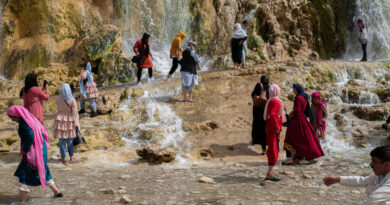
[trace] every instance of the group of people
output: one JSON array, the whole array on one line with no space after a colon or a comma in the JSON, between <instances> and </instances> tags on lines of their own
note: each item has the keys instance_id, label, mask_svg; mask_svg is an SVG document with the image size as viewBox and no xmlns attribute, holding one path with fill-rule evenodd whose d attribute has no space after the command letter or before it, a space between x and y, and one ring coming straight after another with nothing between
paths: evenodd
<instances>
[{"instance_id":1,"label":"group of people","mask_svg":"<svg viewBox=\"0 0 390 205\"><path fill-rule=\"evenodd\" d=\"M48 89L48 84L44 82L43 88L39 88L36 74L31 73L26 76L25 81L25 85L20 92L20 97L23 98L24 106L20 106L16 105L9 108L7 114L12 120L18 123L18 132L21 142L21 151L22 159L14 175L19 178L16 186L20 194L20 202L26 202L27 193L30 191L29 186L42 186L46 191L46 186L50 187L54 193L54 197L62 197L63 195L56 186L52 178L47 162L47 151L50 147L49 140L49 136L44 126L43 101L49 100L50 96ZM65 164L66 150L67 147L71 163L75 161L73 154L73 141L80 129L79 118L79 114L86 112L85 107L85 101L88 100L92 111L91 117L97 116L97 110L95 100L98 96L98 91L91 72L91 65L88 61L86 68L82 69L80 75L81 108L78 112L76 101L72 93L72 86L64 83L61 87L61 95L56 98L57 109L57 113L54 119L53 134L55 138L59 138L59 145L61 158L60 161Z\"/></svg>"},{"instance_id":2,"label":"group of people","mask_svg":"<svg viewBox=\"0 0 390 205\"><path fill-rule=\"evenodd\" d=\"M320 139L325 139L326 120L328 113L326 103L322 102L320 94L317 92L312 93L312 102L311 107L307 95L300 84L293 84L293 90L295 97L293 111L286 115L286 108L283 102L280 98L280 90L279 86L275 84L269 85L269 79L266 75L262 75L259 83L257 83L252 93L253 109L252 140L252 144L260 144L263 150L263 154L267 154L269 169L267 173L266 180L276 181L280 180L278 175L274 173L273 168L277 161L279 153L279 143L283 125L287 127L286 135L284 143L284 147L287 159L281 164L288 165L299 164L302 159L305 159L312 163L317 158L325 155L320 144Z\"/></svg>"},{"instance_id":3,"label":"group of people","mask_svg":"<svg viewBox=\"0 0 390 205\"><path fill-rule=\"evenodd\" d=\"M179 32L172 42L170 52L170 57L172 60L172 66L167 77L170 78L174 73L177 69L180 63L181 68L180 70L182 82L183 98L183 102L195 102L192 97L192 92L195 85L198 85L198 78L197 71L201 69L199 65L200 61L198 54L197 56L195 49L198 43L191 41L188 42L188 46L183 51L182 44L183 40L186 38L186 34L183 32ZM138 70L137 73L137 84L140 82L142 74L142 69L148 69L149 78L153 78L153 65L152 61L153 59L152 54L150 50L150 34L144 32L142 39L137 41L134 46L133 50L136 55L136 61Z\"/></svg>"}]
</instances>

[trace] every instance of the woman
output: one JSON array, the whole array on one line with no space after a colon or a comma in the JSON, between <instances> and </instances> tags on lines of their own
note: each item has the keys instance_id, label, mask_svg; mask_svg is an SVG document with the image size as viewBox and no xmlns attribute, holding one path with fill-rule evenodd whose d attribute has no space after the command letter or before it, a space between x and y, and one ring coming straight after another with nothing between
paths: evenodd
<instances>
[{"instance_id":1,"label":"woman","mask_svg":"<svg viewBox=\"0 0 390 205\"><path fill-rule=\"evenodd\" d=\"M286 135L284 144L284 148L286 151L287 159L281 164L286 165L299 164L301 158L305 158L314 164L314 159L325 155L321 147L319 140L316 135L314 130L310 123L309 123L305 114L305 109L306 111L308 101L304 96L300 95L295 86L294 85L293 91L296 96L294 102L294 106L293 110L290 114L290 122L286 132ZM295 161L291 158L294 156L295 157Z\"/></svg>"},{"instance_id":2,"label":"woman","mask_svg":"<svg viewBox=\"0 0 390 205\"><path fill-rule=\"evenodd\" d=\"M57 97L56 102L58 110L57 114L55 118L54 127L54 137L59 138L59 143L61 158L61 162L65 164L66 151L66 147L68 147L68 152L70 157L70 161L74 161L73 154L73 140L76 136L76 130L79 129L79 116L77 110L77 104L72 94L71 87L67 84L63 84L61 88L61 95Z\"/></svg>"},{"instance_id":3,"label":"woman","mask_svg":"<svg viewBox=\"0 0 390 205\"><path fill-rule=\"evenodd\" d=\"M358 19L359 34L359 38L358 39L361 44L363 52L363 59L362 57L361 61L367 61L367 47L368 39L367 35L368 31L366 25L365 26L362 19Z\"/></svg>"},{"instance_id":4,"label":"woman","mask_svg":"<svg viewBox=\"0 0 390 205\"><path fill-rule=\"evenodd\" d=\"M172 60L172 66L169 72L168 77L169 78L171 77L178 67L179 63L179 62L181 59L183 50L182 47L182 41L186 38L186 34L183 32L179 32L176 36L172 41L170 51L170 57Z\"/></svg>"},{"instance_id":5,"label":"woman","mask_svg":"<svg viewBox=\"0 0 390 205\"><path fill-rule=\"evenodd\" d=\"M46 191L46 185L50 187L54 193L54 197L62 197L63 195L55 185L47 165L47 149L50 148L48 140L49 136L42 124L25 108L21 106L13 106L8 109L7 114L11 119L19 124L18 132L21 140L21 152L22 159L14 175L19 178L16 187L19 191L20 197L20 202L26 202L27 194L30 191L29 186L37 186L41 185Z\"/></svg>"},{"instance_id":6,"label":"woman","mask_svg":"<svg viewBox=\"0 0 390 205\"><path fill-rule=\"evenodd\" d=\"M327 105L326 103L321 101L321 97L320 93L316 92L312 93L312 103L311 108L314 114L314 121L312 124L317 135L318 138L322 140L325 140L326 121L328 114L327 109Z\"/></svg>"},{"instance_id":7,"label":"woman","mask_svg":"<svg viewBox=\"0 0 390 205\"><path fill-rule=\"evenodd\" d=\"M258 144L260 144L262 148L262 152L261 155L265 155L266 145L266 122L263 117L264 113L265 106L269 97L269 80L267 76L263 75L260 80L260 83L257 83L251 95L252 96L253 108L253 112L252 135L252 143L253 145Z\"/></svg>"},{"instance_id":8,"label":"woman","mask_svg":"<svg viewBox=\"0 0 390 205\"><path fill-rule=\"evenodd\" d=\"M137 79L137 84L139 83L142 75L142 71L144 68L148 69L149 78L153 78L153 71L152 69L153 65L152 60L152 56L149 45L150 35L146 33L144 33L142 39L137 41L133 48L135 54L139 57L140 61L137 65L138 66Z\"/></svg>"},{"instance_id":9,"label":"woman","mask_svg":"<svg viewBox=\"0 0 390 205\"><path fill-rule=\"evenodd\" d=\"M38 87L37 76L36 74L31 73L26 76L25 81L25 87L21 89L20 96L24 101L24 107L29 111L43 124L43 100L49 100L50 95L49 94L48 87L47 83L43 89L42 89Z\"/></svg>"},{"instance_id":10,"label":"woman","mask_svg":"<svg viewBox=\"0 0 390 205\"><path fill-rule=\"evenodd\" d=\"M236 23L234 27L234 32L232 36L231 45L232 53L232 57L234 64L235 69L239 69L239 67L242 62L243 44L246 39L247 39L247 35L245 31L242 29L240 24L238 23Z\"/></svg>"},{"instance_id":11,"label":"woman","mask_svg":"<svg viewBox=\"0 0 390 205\"><path fill-rule=\"evenodd\" d=\"M277 162L279 151L279 146L280 134L282 130L282 126L283 122L286 122L286 119L284 111L284 106L283 101L279 98L280 94L280 88L276 84L272 84L269 88L269 99L266 105L263 117L267 121L266 126L266 142L268 147L267 151L267 155L269 167L266 176L265 180L276 181L280 181L279 176L274 173L273 169L274 166Z\"/></svg>"},{"instance_id":12,"label":"woman","mask_svg":"<svg viewBox=\"0 0 390 205\"><path fill-rule=\"evenodd\" d=\"M95 101L94 99L98 97L98 92L96 84L93 80L93 77L91 72L92 70L90 62L88 62L85 70L84 67L81 71L80 77L81 81L80 86L81 97L80 104L81 108L79 112L79 114L85 113L86 112L85 107L85 100L88 99L91 109L92 113L91 113L90 117L94 117L98 115Z\"/></svg>"},{"instance_id":13,"label":"woman","mask_svg":"<svg viewBox=\"0 0 390 205\"><path fill-rule=\"evenodd\" d=\"M313 122L314 120L313 114L311 109L309 101L308 96L304 91L301 85L299 84L294 84L293 86L294 94L296 90L296 96L301 96L305 98L307 102L306 106L304 110L304 112L305 116L309 118L310 122Z\"/></svg>"}]
</instances>

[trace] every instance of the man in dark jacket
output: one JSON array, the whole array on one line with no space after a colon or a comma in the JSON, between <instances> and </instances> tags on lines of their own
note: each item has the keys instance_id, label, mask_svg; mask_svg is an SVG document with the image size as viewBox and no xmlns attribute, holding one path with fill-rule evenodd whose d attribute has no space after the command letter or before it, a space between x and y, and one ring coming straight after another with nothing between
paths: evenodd
<instances>
[{"instance_id":1,"label":"man in dark jacket","mask_svg":"<svg viewBox=\"0 0 390 205\"><path fill-rule=\"evenodd\" d=\"M183 57L181 61L180 60L181 69L182 87L184 98L183 102L195 102L192 98L192 92L194 88L194 85L198 85L198 81L197 70L199 70L199 58L195 51L195 48L197 44L195 42L189 41L188 44L187 48L183 51Z\"/></svg>"}]
</instances>

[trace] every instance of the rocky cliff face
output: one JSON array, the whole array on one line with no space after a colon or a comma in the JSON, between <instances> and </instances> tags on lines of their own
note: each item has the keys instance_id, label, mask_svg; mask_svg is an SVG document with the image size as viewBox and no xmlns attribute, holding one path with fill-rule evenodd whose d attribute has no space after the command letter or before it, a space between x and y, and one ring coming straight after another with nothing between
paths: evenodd
<instances>
[{"instance_id":1,"label":"rocky cliff face","mask_svg":"<svg viewBox=\"0 0 390 205\"><path fill-rule=\"evenodd\" d=\"M308 56L325 58L336 57L342 54L345 49L345 36L353 15L354 1L295 0L274 0L270 1L260 0L212 0L198 1L192 0L184 1L158 1L147 0L140 2L129 2L121 0L82 0L78 1L72 0L57 1L39 0L19 0L15 1L3 1L2 72L9 79L21 79L28 73L39 67L49 67L54 63L60 63L72 70L71 74L78 74L77 70L84 66L86 61L91 61L95 71L100 85L131 81L134 75L133 66L130 62L130 56L123 55L123 49L131 50L131 45L124 44L124 39L137 38L145 31L150 32L158 44L169 45L171 39L177 31L184 31L190 34L188 38L198 41L200 52L204 55L215 56L226 55L230 54L230 40L234 23L249 19L250 25L248 32L249 59L255 62L308 59Z\"/></svg>"}]
</instances>

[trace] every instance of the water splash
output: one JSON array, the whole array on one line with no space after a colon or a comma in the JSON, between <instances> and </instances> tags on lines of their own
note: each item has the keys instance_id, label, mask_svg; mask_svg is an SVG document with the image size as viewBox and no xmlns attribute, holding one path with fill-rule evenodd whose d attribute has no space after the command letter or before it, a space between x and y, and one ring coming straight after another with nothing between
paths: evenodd
<instances>
[{"instance_id":1,"label":"water splash","mask_svg":"<svg viewBox=\"0 0 390 205\"><path fill-rule=\"evenodd\" d=\"M359 96L358 103L359 104L372 105L381 103L379 97L378 98L377 94L371 92L365 91L361 91Z\"/></svg>"},{"instance_id":2,"label":"water splash","mask_svg":"<svg viewBox=\"0 0 390 205\"><path fill-rule=\"evenodd\" d=\"M390 36L388 35L390 32L390 0L382 0L378 1L366 0L356 0L356 7L355 16L353 20L355 25L353 31L348 33L346 53L344 58L350 60L360 60L362 57L362 51L361 46L357 39L359 33L358 28L356 24L358 18L361 18L367 26L368 30L368 43L367 47L368 55L368 59L377 60L390 60Z\"/></svg>"}]
</instances>

